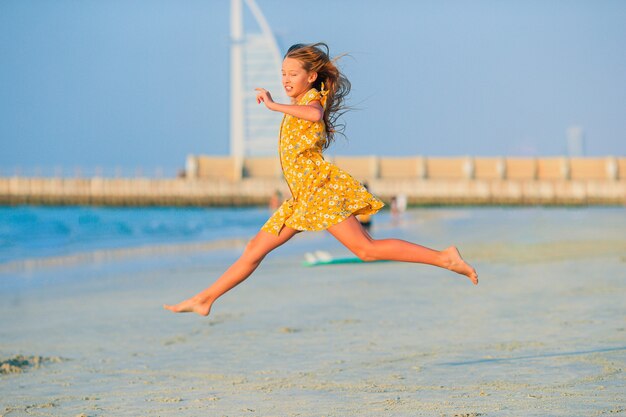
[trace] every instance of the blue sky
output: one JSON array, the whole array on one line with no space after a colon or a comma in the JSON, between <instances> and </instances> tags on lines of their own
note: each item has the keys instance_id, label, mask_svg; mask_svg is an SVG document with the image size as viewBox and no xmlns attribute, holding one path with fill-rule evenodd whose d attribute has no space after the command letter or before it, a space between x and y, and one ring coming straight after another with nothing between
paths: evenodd
<instances>
[{"instance_id":1,"label":"blue sky","mask_svg":"<svg viewBox=\"0 0 626 417\"><path fill-rule=\"evenodd\" d=\"M316 2L257 0L283 48L298 42L326 41L334 54L348 52L352 56L341 60L343 68L353 84L352 104L359 108L346 116L348 140L339 139L328 152L332 154L425 155L430 156L563 155L566 151L566 129L573 124L584 127L587 155L626 155L626 0L414 1L320 0ZM228 154L229 139L229 0L100 0L3 0L0 4L0 174L12 171L16 165L26 170L36 167L142 167L148 170L162 166L168 174L183 165L187 154Z\"/></svg>"}]
</instances>

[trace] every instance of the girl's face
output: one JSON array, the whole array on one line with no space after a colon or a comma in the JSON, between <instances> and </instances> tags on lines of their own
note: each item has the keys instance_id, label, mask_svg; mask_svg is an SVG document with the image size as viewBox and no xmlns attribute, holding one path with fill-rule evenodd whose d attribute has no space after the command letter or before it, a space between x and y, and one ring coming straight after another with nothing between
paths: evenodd
<instances>
[{"instance_id":1,"label":"girl's face","mask_svg":"<svg viewBox=\"0 0 626 417\"><path fill-rule=\"evenodd\" d=\"M303 68L302 64L299 60L292 58L285 58L282 67L282 83L287 95L295 102L299 101L309 90L317 77L317 72L308 72Z\"/></svg>"}]
</instances>

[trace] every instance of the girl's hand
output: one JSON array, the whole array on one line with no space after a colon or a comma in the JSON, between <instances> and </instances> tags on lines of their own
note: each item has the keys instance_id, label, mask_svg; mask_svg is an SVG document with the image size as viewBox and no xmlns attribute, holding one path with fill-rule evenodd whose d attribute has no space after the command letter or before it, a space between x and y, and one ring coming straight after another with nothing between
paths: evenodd
<instances>
[{"instance_id":1,"label":"girl's hand","mask_svg":"<svg viewBox=\"0 0 626 417\"><path fill-rule=\"evenodd\" d=\"M262 88L256 88L255 91L257 91L256 97L258 105L262 102L266 105L267 108L271 110L271 106L274 102L271 96L270 92Z\"/></svg>"},{"instance_id":2,"label":"girl's hand","mask_svg":"<svg viewBox=\"0 0 626 417\"><path fill-rule=\"evenodd\" d=\"M291 115L308 121L317 122L323 120L324 110L319 101L313 101L307 105L291 104L282 104L274 102L269 91L262 88L256 88L256 94L257 104L263 102L269 110Z\"/></svg>"}]
</instances>

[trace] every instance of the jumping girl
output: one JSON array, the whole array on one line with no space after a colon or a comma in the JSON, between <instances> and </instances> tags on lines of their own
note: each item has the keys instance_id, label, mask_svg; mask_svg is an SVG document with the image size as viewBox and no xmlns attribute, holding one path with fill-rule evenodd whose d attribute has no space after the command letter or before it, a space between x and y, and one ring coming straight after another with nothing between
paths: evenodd
<instances>
[{"instance_id":1,"label":"jumping girl","mask_svg":"<svg viewBox=\"0 0 626 417\"><path fill-rule=\"evenodd\" d=\"M282 245L299 232L326 230L363 261L389 260L428 264L444 268L468 277L474 285L478 283L477 272L462 259L456 247L452 246L442 251L435 250L399 239L373 239L363 228L355 216L361 214L372 215L385 206L380 200L368 192L364 186L348 174L324 159L322 153L332 141L337 127L337 117L345 110L344 101L352 86L329 57L328 47L325 43L297 44L289 48L282 65L282 83L287 95L291 98L291 104L281 104L274 102L269 91L257 87L257 103L263 103L269 110L284 113L279 136L279 156L285 178L293 195L280 206L246 247L243 254L212 285L191 298L175 305L164 305L166 309L176 312L194 312L204 316L208 315L215 300L250 276L269 252Z\"/></svg>"}]
</instances>

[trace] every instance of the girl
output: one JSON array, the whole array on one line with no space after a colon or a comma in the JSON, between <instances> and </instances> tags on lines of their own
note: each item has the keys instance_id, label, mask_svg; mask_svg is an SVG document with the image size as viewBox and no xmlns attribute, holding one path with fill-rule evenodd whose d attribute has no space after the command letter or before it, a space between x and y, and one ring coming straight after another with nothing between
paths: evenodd
<instances>
[{"instance_id":1,"label":"girl","mask_svg":"<svg viewBox=\"0 0 626 417\"><path fill-rule=\"evenodd\" d=\"M474 284L478 283L476 271L462 259L456 247L452 246L441 252L398 239L375 240L364 230L355 216L360 214L369 215L376 213L384 204L347 173L323 159L322 152L333 141L337 126L337 117L345 110L344 100L350 89L350 83L329 58L328 46L322 42L308 45L297 44L289 48L282 65L282 84L292 104L281 104L274 102L269 91L257 87L257 103L263 103L269 110L284 113L279 136L279 152L281 165L292 196L279 207L257 234L247 245L241 257L213 284L193 297L178 304L163 306L172 312L194 312L204 316L208 315L215 300L250 276L269 252L285 243L296 234L302 231L326 230L363 261L388 260L430 264L467 276Z\"/></svg>"}]
</instances>

